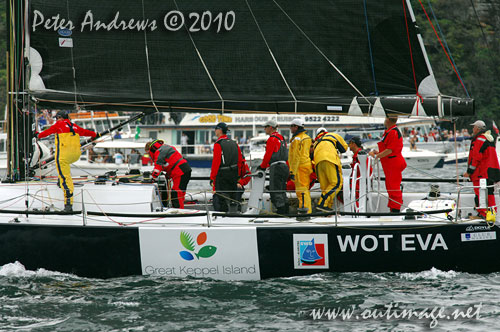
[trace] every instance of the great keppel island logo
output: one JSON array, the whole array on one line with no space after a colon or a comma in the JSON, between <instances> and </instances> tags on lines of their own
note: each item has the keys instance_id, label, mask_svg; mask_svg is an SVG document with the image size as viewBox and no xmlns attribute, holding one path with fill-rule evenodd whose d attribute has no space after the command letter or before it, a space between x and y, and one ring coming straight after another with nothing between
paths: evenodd
<instances>
[{"instance_id":1,"label":"great keppel island logo","mask_svg":"<svg viewBox=\"0 0 500 332\"><path fill-rule=\"evenodd\" d=\"M327 234L293 234L294 246L294 265L295 269L329 269L328 252L328 241Z\"/></svg>"},{"instance_id":2,"label":"great keppel island logo","mask_svg":"<svg viewBox=\"0 0 500 332\"><path fill-rule=\"evenodd\" d=\"M201 232L196 238L196 244L191 234L187 232L182 231L180 234L180 241L183 246L187 251L184 250L179 252L180 256L185 260L189 261L194 260L195 256L198 260L201 258L207 258L211 257L216 253L217 249L215 246L210 245L206 245L200 248L196 251L198 246L202 246L207 240L207 236L206 232Z\"/></svg>"}]
</instances>

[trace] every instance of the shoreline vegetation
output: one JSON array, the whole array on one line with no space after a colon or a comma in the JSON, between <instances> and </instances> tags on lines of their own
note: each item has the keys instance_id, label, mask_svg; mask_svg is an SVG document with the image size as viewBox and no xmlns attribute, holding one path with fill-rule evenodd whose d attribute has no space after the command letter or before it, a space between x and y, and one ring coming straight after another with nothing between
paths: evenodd
<instances>
[{"instance_id":1,"label":"shoreline vegetation","mask_svg":"<svg viewBox=\"0 0 500 332\"><path fill-rule=\"evenodd\" d=\"M500 80L496 79L500 76L500 9L500 3L496 0L433 0L421 1L438 33L443 32L445 36L445 40L455 63L470 96L475 99L476 107L476 118L492 120L500 123ZM442 94L466 97L466 93L442 47L427 19L418 0L411 0L413 7L437 81ZM5 1L0 1L0 37L0 48L2 56L0 56L0 108L1 119L3 119L6 99L6 53L7 41ZM465 118L458 120L457 125L461 127L468 124L471 119ZM438 20L439 28L434 19L429 2Z\"/></svg>"}]
</instances>

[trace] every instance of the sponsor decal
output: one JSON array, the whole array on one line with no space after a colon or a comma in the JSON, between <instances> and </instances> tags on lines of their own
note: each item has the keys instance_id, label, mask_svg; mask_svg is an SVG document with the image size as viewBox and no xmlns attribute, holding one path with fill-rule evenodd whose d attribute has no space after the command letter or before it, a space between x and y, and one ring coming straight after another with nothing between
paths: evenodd
<instances>
[{"instance_id":1,"label":"sponsor decal","mask_svg":"<svg viewBox=\"0 0 500 332\"><path fill-rule=\"evenodd\" d=\"M180 234L180 241L184 248L190 251L183 250L179 252L181 258L188 261L192 260L196 257L198 259L203 258L207 258L211 257L216 253L217 249L216 247L211 245L207 245L202 247L195 253L196 246L194 241L190 233L182 231ZM207 240L207 236L206 232L200 232L197 237L196 242L199 246L204 244Z\"/></svg>"},{"instance_id":2,"label":"sponsor decal","mask_svg":"<svg viewBox=\"0 0 500 332\"><path fill-rule=\"evenodd\" d=\"M329 269L328 250L328 234L293 234L294 266L295 269Z\"/></svg>"},{"instance_id":3,"label":"sponsor decal","mask_svg":"<svg viewBox=\"0 0 500 332\"><path fill-rule=\"evenodd\" d=\"M59 38L59 47L65 47L72 48L73 46L73 42L72 38Z\"/></svg>"},{"instance_id":4,"label":"sponsor decal","mask_svg":"<svg viewBox=\"0 0 500 332\"><path fill-rule=\"evenodd\" d=\"M227 280L255 280L260 279L260 272L258 256L256 228L209 229L201 227L185 228L167 228L145 227L139 229L142 271L144 275L163 276L181 278L185 277L208 278Z\"/></svg>"},{"instance_id":5,"label":"sponsor decal","mask_svg":"<svg viewBox=\"0 0 500 332\"><path fill-rule=\"evenodd\" d=\"M490 230L490 227L485 225L471 225L467 227L465 231L467 232L482 231L486 231Z\"/></svg>"},{"instance_id":6,"label":"sponsor decal","mask_svg":"<svg viewBox=\"0 0 500 332\"><path fill-rule=\"evenodd\" d=\"M199 123L217 123L219 122L232 123L233 121L232 117L225 115L207 115L199 117Z\"/></svg>"},{"instance_id":7,"label":"sponsor decal","mask_svg":"<svg viewBox=\"0 0 500 332\"><path fill-rule=\"evenodd\" d=\"M394 242L400 242L396 246L396 250L407 251L420 251L449 250L442 234L438 233L436 234L401 234L401 236L397 238L392 234L366 235L337 235L337 241L341 252L362 252L391 251L391 248L395 246Z\"/></svg>"},{"instance_id":8,"label":"sponsor decal","mask_svg":"<svg viewBox=\"0 0 500 332\"><path fill-rule=\"evenodd\" d=\"M488 232L484 232L468 233L461 233L461 241L464 242L475 241L496 240L496 232L492 231Z\"/></svg>"},{"instance_id":9,"label":"sponsor decal","mask_svg":"<svg viewBox=\"0 0 500 332\"><path fill-rule=\"evenodd\" d=\"M72 30L70 30L72 29L62 28L58 30L58 34L63 37L68 37L72 35Z\"/></svg>"}]
</instances>

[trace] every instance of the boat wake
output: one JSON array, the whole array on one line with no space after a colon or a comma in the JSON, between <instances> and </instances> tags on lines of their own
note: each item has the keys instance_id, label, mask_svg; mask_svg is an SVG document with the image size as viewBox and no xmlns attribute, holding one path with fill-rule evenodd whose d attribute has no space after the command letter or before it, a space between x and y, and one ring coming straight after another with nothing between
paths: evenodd
<instances>
[{"instance_id":1,"label":"boat wake","mask_svg":"<svg viewBox=\"0 0 500 332\"><path fill-rule=\"evenodd\" d=\"M62 276L67 277L74 276L70 274L51 271L41 268L35 271L27 270L24 265L17 261L13 263L6 264L0 267L0 276L3 277L53 277L57 276L58 277Z\"/></svg>"},{"instance_id":2,"label":"boat wake","mask_svg":"<svg viewBox=\"0 0 500 332\"><path fill-rule=\"evenodd\" d=\"M411 280L428 280L447 279L451 279L455 278L460 274L457 272L452 270L448 271L442 271L433 267L433 268L429 270L416 273L397 273L402 279Z\"/></svg>"}]
</instances>

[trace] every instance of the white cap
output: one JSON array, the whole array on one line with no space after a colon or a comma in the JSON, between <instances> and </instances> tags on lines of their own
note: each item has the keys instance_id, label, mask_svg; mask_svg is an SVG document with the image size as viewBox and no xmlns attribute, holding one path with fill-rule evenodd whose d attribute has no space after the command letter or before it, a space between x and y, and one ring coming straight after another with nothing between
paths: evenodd
<instances>
[{"instance_id":1,"label":"white cap","mask_svg":"<svg viewBox=\"0 0 500 332\"><path fill-rule=\"evenodd\" d=\"M317 129L316 131L316 135L317 137L320 133L324 132L327 132L327 129L323 127L321 127Z\"/></svg>"},{"instance_id":2,"label":"white cap","mask_svg":"<svg viewBox=\"0 0 500 332\"><path fill-rule=\"evenodd\" d=\"M291 125L295 125L300 127L304 127L304 122L303 120L299 118L296 118L292 120Z\"/></svg>"},{"instance_id":3,"label":"white cap","mask_svg":"<svg viewBox=\"0 0 500 332\"><path fill-rule=\"evenodd\" d=\"M475 126L476 126L482 129L485 129L486 127L486 126L485 122L481 120L478 120L476 121L470 125Z\"/></svg>"},{"instance_id":4,"label":"white cap","mask_svg":"<svg viewBox=\"0 0 500 332\"><path fill-rule=\"evenodd\" d=\"M277 128L278 126L277 122L276 121L271 119L271 120L266 121L264 125L264 127L271 126L269 127Z\"/></svg>"}]
</instances>

